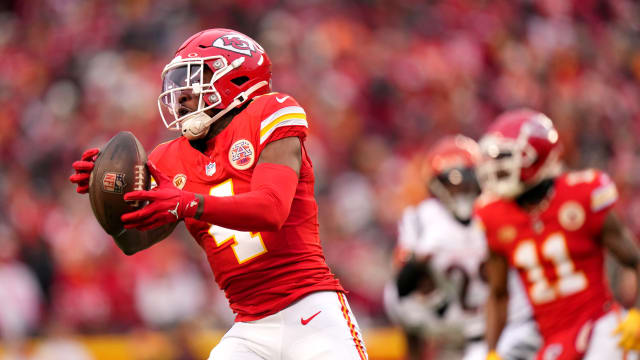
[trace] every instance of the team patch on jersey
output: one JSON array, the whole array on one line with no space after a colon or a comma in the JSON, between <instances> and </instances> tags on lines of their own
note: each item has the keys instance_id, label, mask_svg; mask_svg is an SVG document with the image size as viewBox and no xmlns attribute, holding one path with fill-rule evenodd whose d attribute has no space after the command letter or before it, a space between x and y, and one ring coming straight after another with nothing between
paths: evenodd
<instances>
[{"instance_id":1,"label":"team patch on jersey","mask_svg":"<svg viewBox=\"0 0 640 360\"><path fill-rule=\"evenodd\" d=\"M122 194L126 185L125 178L125 174L121 173L110 172L106 172L103 177L102 183L102 187L104 192L109 192L113 193Z\"/></svg>"},{"instance_id":2,"label":"team patch on jersey","mask_svg":"<svg viewBox=\"0 0 640 360\"><path fill-rule=\"evenodd\" d=\"M255 152L253 146L247 139L242 139L235 142L231 147L229 153L229 161L233 167L239 170L243 170L247 169L253 165L255 158Z\"/></svg>"},{"instance_id":3,"label":"team patch on jersey","mask_svg":"<svg viewBox=\"0 0 640 360\"><path fill-rule=\"evenodd\" d=\"M584 224L586 217L585 211L580 203L573 201L566 201L560 208L558 212L558 220L561 226L565 229L569 231L574 231L579 229Z\"/></svg>"},{"instance_id":4,"label":"team patch on jersey","mask_svg":"<svg viewBox=\"0 0 640 360\"><path fill-rule=\"evenodd\" d=\"M509 243L516 239L517 231L515 227L511 225L506 225L498 229L497 236L499 241L505 243Z\"/></svg>"},{"instance_id":5,"label":"team patch on jersey","mask_svg":"<svg viewBox=\"0 0 640 360\"><path fill-rule=\"evenodd\" d=\"M174 186L181 190L183 189L186 183L187 178L186 175L182 174L176 174L173 179L173 182Z\"/></svg>"},{"instance_id":6,"label":"team patch on jersey","mask_svg":"<svg viewBox=\"0 0 640 360\"><path fill-rule=\"evenodd\" d=\"M617 189L614 183L609 183L594 190L591 195L591 211L596 212L601 210L614 203L618 198L618 194Z\"/></svg>"}]
</instances>

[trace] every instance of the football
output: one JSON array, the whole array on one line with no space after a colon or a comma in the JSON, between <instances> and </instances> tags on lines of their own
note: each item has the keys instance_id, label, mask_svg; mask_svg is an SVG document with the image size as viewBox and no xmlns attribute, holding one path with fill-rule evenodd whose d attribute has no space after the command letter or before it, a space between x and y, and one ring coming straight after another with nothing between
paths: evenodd
<instances>
[{"instance_id":1,"label":"football","mask_svg":"<svg viewBox=\"0 0 640 360\"><path fill-rule=\"evenodd\" d=\"M114 237L125 229L120 219L122 214L139 209L142 205L139 201L129 202L124 200L124 193L136 190L148 190L150 185L150 177L146 166L147 158L146 152L139 141L131 132L124 131L117 134L106 143L99 153L89 180L89 196L92 209L96 218L105 231Z\"/></svg>"}]
</instances>

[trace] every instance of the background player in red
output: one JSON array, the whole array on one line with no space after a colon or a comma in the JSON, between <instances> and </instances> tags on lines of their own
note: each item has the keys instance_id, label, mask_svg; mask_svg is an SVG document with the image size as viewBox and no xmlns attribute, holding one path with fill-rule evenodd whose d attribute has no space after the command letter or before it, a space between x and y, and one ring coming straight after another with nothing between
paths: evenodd
<instances>
[{"instance_id":1,"label":"background player in red","mask_svg":"<svg viewBox=\"0 0 640 360\"><path fill-rule=\"evenodd\" d=\"M456 357L464 360L485 359L488 351L484 336L486 330L484 308L487 299L488 289L483 269L487 253L486 241L482 230L472 222L473 205L480 192L474 169L480 158L480 148L474 140L462 135L446 136L432 146L423 161L422 178L431 195L415 206L406 208L398 227L398 244L396 250L399 270L393 283L386 286L384 295L385 305L390 318L402 326L407 338L411 359L425 359L429 357L420 341L429 337L445 338L455 332L463 335L465 340L463 354L446 354L451 358ZM496 349L504 358L512 360L529 359L534 356L541 342L523 286L515 271L510 271L508 285L511 298L509 303L507 324Z\"/></svg>"},{"instance_id":2,"label":"background player in red","mask_svg":"<svg viewBox=\"0 0 640 360\"><path fill-rule=\"evenodd\" d=\"M490 285L490 294L487 306L487 339L490 349L494 349L504 325L508 300L507 271L510 266L516 268L525 285L544 343L537 359L622 359L623 349L638 349L640 339L638 311L634 309L630 310L625 321L620 323L623 314L613 299L605 277L604 258L606 248L623 266L638 269L640 254L632 236L611 210L617 199L616 187L606 174L592 169L576 172L561 173L559 158L558 134L550 119L541 113L526 108L507 112L498 117L480 142L484 158L478 172L484 194L477 207L477 215L484 225L490 249L487 268ZM499 359L494 351L489 355L489 359ZM614 335L617 326L618 337Z\"/></svg>"},{"instance_id":3,"label":"background player in red","mask_svg":"<svg viewBox=\"0 0 640 360\"><path fill-rule=\"evenodd\" d=\"M271 63L261 46L245 35L228 29L211 29L195 34L182 45L162 73L163 91L157 100L163 120L168 128L181 131L183 136L158 146L149 156L149 169L157 185L152 191L134 191L125 195L126 200L148 200L149 204L140 210L123 215L122 220L128 230L114 239L126 254L132 254L163 240L181 220L206 253L217 283L225 292L237 321L211 353L211 359L367 359L366 351L358 327L339 283L326 265L318 236L317 207L313 192L314 179L312 165L304 146L308 126L305 112L290 95L271 92ZM81 161L73 164L77 172L71 179L85 193L96 149L85 152Z\"/></svg>"}]
</instances>

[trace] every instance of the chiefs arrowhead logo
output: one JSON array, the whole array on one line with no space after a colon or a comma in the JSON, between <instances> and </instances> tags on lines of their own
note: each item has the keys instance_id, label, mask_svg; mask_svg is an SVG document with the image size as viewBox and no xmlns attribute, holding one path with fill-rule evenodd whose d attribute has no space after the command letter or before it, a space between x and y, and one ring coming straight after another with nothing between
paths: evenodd
<instances>
[{"instance_id":1,"label":"chiefs arrowhead logo","mask_svg":"<svg viewBox=\"0 0 640 360\"><path fill-rule=\"evenodd\" d=\"M213 47L216 47L230 51L236 52L248 56L252 56L252 53L264 53L264 50L261 46L251 39L247 37L240 34L226 34L216 39L212 44Z\"/></svg>"},{"instance_id":2,"label":"chiefs arrowhead logo","mask_svg":"<svg viewBox=\"0 0 640 360\"><path fill-rule=\"evenodd\" d=\"M177 174L173 179L173 183L175 187L181 190L183 189L186 183L187 178L186 175L182 174Z\"/></svg>"}]
</instances>

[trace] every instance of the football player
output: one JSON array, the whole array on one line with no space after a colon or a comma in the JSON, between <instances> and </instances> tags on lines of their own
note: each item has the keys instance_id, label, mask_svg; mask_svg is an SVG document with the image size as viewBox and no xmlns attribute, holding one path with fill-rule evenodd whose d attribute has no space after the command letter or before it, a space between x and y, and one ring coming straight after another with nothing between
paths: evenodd
<instances>
[{"instance_id":1,"label":"football player","mask_svg":"<svg viewBox=\"0 0 640 360\"><path fill-rule=\"evenodd\" d=\"M484 305L487 299L488 289L483 268L487 253L486 242L483 232L471 222L473 205L480 191L475 175L474 168L480 158L480 151L477 142L467 137L459 135L444 138L431 148L426 157L424 171L429 192L432 196L416 206L406 209L400 222L397 252L403 265L397 275L394 283L385 287L385 304L391 319L400 324L405 331L412 359L425 359L423 339L429 336L441 336L442 329L462 331L465 340L464 359L484 359L487 355L487 346L484 340L485 326ZM541 343L520 281L514 273L510 279L513 299L510 304L508 329L501 338L499 351L507 359L531 359Z\"/></svg>"},{"instance_id":2,"label":"football player","mask_svg":"<svg viewBox=\"0 0 640 360\"><path fill-rule=\"evenodd\" d=\"M271 91L271 63L263 48L249 36L227 29L209 29L193 35L180 46L173 59L162 71L163 90L158 99L159 110L167 128L179 131L181 136L172 141L158 145L149 156L148 166L157 186L150 191L134 191L126 194L124 199L150 201L144 208L121 216L127 231L114 238L127 255L144 249L165 238L181 220L206 254L218 285L224 292L236 316L235 323L211 352L210 360L296 359L368 359L358 325L350 309L343 289L326 264L318 235L317 206L314 196L314 178L312 164L304 145L308 124L305 112L292 96ZM86 192L88 179L96 149L84 153L81 161L74 164L77 172L70 180L79 184L78 192Z\"/></svg>"},{"instance_id":3,"label":"football player","mask_svg":"<svg viewBox=\"0 0 640 360\"><path fill-rule=\"evenodd\" d=\"M528 109L519 109L506 112L497 118L480 142L483 159L477 169L484 196L479 200L476 214L483 223L490 250L487 267L490 289L487 311L487 341L491 350L495 349L505 322L509 297L507 274L510 267L516 269L525 285L544 344L538 354L538 360L590 359L621 359L625 350L640 348L640 317L637 309L630 310L623 321L623 313L613 299L605 277L604 262L605 250L609 250L622 265L634 269L638 268L640 256L633 237L611 209L617 201L616 186L605 173L593 169L562 173L559 158L558 134L551 120L542 113ZM500 359L496 352L491 352L488 359Z\"/></svg>"}]
</instances>

